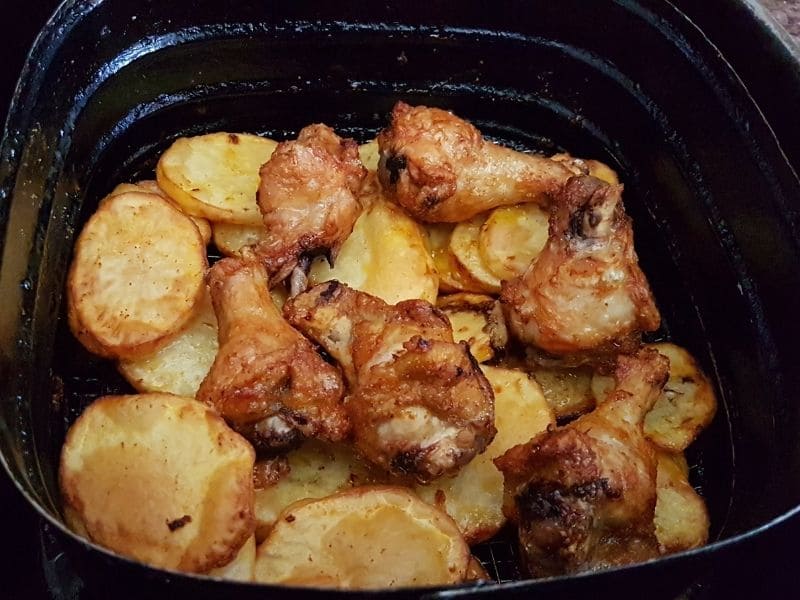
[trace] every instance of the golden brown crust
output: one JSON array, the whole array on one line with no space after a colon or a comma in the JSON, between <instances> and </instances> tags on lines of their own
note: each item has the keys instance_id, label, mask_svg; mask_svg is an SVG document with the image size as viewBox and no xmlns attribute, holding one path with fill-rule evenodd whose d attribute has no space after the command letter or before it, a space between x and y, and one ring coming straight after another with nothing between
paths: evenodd
<instances>
[{"instance_id":1,"label":"golden brown crust","mask_svg":"<svg viewBox=\"0 0 800 600\"><path fill-rule=\"evenodd\" d=\"M383 187L391 197L417 219L429 222L460 222L495 207L526 202L546 203L548 199L571 175L569 169L559 163L540 156L521 153L486 141L473 125L447 111L423 106L413 107L398 101L392 112L390 125L379 134L380 160L378 173Z\"/></svg>"},{"instance_id":2,"label":"golden brown crust","mask_svg":"<svg viewBox=\"0 0 800 600\"><path fill-rule=\"evenodd\" d=\"M362 208L357 196L367 173L359 158L358 145L353 139L341 139L328 127L320 123L304 127L296 140L280 143L268 162L263 165L260 171L261 182L258 190L258 202L269 238L257 245L257 253L268 269L273 284L286 279L301 257L325 254L334 260L340 246L351 232Z\"/></svg>"},{"instance_id":3,"label":"golden brown crust","mask_svg":"<svg viewBox=\"0 0 800 600\"><path fill-rule=\"evenodd\" d=\"M291 324L323 346L341 365L351 388L345 403L352 422L355 447L368 460L392 473L412 475L422 482L454 471L484 449L494 436L492 389L465 344L454 344L448 317L423 300L408 300L391 307L379 299L331 281L314 287L287 302L283 312Z\"/></svg>"},{"instance_id":4,"label":"golden brown crust","mask_svg":"<svg viewBox=\"0 0 800 600\"><path fill-rule=\"evenodd\" d=\"M654 350L644 348L634 357L619 357L616 373L616 387L605 404L564 427L541 434L525 444L512 448L494 462L504 475L507 498L514 503L507 506L509 516L518 522L520 542L528 570L535 576L557 575L648 559L658 555L653 519L656 500L656 465L652 446L643 436L642 421L658 396L668 376L668 361Z\"/></svg>"},{"instance_id":5,"label":"golden brown crust","mask_svg":"<svg viewBox=\"0 0 800 600\"><path fill-rule=\"evenodd\" d=\"M148 394L133 396L105 396L91 404L69 430L61 456L59 476L63 499L74 523L78 522L89 539L119 553L155 566L182 571L201 572L229 563L254 530L252 470L254 458L253 448L209 409L191 399L165 394Z\"/></svg>"},{"instance_id":6,"label":"golden brown crust","mask_svg":"<svg viewBox=\"0 0 800 600\"><path fill-rule=\"evenodd\" d=\"M304 437L317 437L331 441L344 440L349 430L349 424L342 404L343 384L338 370L323 360L306 339L286 323L269 295L266 274L262 266L252 261L236 258L227 258L218 262L210 269L207 277L216 314L219 321L219 350L215 361L199 389L197 398L214 407L261 451L271 452L297 445Z\"/></svg>"},{"instance_id":7,"label":"golden brown crust","mask_svg":"<svg viewBox=\"0 0 800 600\"><path fill-rule=\"evenodd\" d=\"M621 198L622 187L610 185L592 177L572 177L556 199L551 214L549 239L544 249L523 276L504 283L501 295L510 330L519 339L571 365L608 359L619 353L634 352L640 343L640 332L658 329L660 317L647 281L639 266L634 248L631 221L625 213Z\"/></svg>"}]
</instances>

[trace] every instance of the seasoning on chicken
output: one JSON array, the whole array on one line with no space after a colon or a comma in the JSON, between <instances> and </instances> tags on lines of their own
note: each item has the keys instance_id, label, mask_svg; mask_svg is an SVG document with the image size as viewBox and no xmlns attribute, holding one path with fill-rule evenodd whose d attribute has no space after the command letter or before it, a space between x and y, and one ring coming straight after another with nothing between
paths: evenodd
<instances>
[{"instance_id":1,"label":"seasoning on chicken","mask_svg":"<svg viewBox=\"0 0 800 600\"><path fill-rule=\"evenodd\" d=\"M570 179L561 193L555 198L551 213L548 241L542 252L522 276L503 283L501 297L510 330L517 338L551 355L566 358L565 362L574 364L603 360L622 352L634 352L640 344L642 331L653 331L659 327L660 316L645 276L639 266L634 247L631 220L625 213L621 196L622 186L607 184L591 176L578 176Z\"/></svg>"},{"instance_id":2,"label":"seasoning on chicken","mask_svg":"<svg viewBox=\"0 0 800 600\"><path fill-rule=\"evenodd\" d=\"M410 475L423 482L455 471L485 449L494 437L494 401L492 389L465 343L455 343L449 321L444 314L425 301L409 300L391 306L377 298L334 281L318 285L288 301L283 311L291 324L325 348L341 365L350 388L345 404L352 424L356 449L368 460L394 475Z\"/></svg>"},{"instance_id":3,"label":"seasoning on chicken","mask_svg":"<svg viewBox=\"0 0 800 600\"><path fill-rule=\"evenodd\" d=\"M351 139L342 139L331 129L323 124L313 124L301 130L296 140L280 143L270 158L261 168L258 201L268 239L258 244L257 253L268 269L272 285L282 281L297 268L297 272L293 274L294 291L304 289L305 277L311 257L324 253L332 264L341 245L351 232L362 208L357 196L367 173L359 158L357 143Z\"/></svg>"},{"instance_id":4,"label":"seasoning on chicken","mask_svg":"<svg viewBox=\"0 0 800 600\"><path fill-rule=\"evenodd\" d=\"M653 449L643 434L643 419L658 397L668 377L669 360L652 349L642 349L634 356L619 356L615 375L617 385L606 403L564 427L541 434L527 443L513 447L494 462L504 474L508 516L518 523L520 544L525 565L533 576L552 576L646 560L659 555L653 519L656 501L656 462Z\"/></svg>"},{"instance_id":5,"label":"seasoning on chicken","mask_svg":"<svg viewBox=\"0 0 800 600\"><path fill-rule=\"evenodd\" d=\"M253 259L227 258L216 263L209 271L207 279L219 325L219 352L210 370L200 387L197 398L213 406L236 430L249 439L260 454L269 455L297 445L305 438L319 438L332 441L342 440L348 434L349 424L342 404L343 384L339 371L323 360L310 343L284 320L268 292L267 277L263 267Z\"/></svg>"},{"instance_id":6,"label":"seasoning on chicken","mask_svg":"<svg viewBox=\"0 0 800 600\"><path fill-rule=\"evenodd\" d=\"M445 110L420 106L413 107L398 101L392 112L390 125L378 135L380 150L379 177L389 196L417 219L428 222L460 222L495 207L530 202L545 204L572 174L565 165L541 156L514 151L485 140L478 129L468 122Z\"/></svg>"}]
</instances>

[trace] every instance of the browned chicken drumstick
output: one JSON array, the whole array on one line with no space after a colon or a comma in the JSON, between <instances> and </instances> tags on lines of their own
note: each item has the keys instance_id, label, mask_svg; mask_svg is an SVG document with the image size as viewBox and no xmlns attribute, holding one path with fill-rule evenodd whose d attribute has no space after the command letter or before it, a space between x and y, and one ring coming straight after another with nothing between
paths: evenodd
<instances>
[{"instance_id":1,"label":"browned chicken drumstick","mask_svg":"<svg viewBox=\"0 0 800 600\"><path fill-rule=\"evenodd\" d=\"M642 349L636 356L619 356L616 372L616 387L607 401L594 411L559 429L541 434L527 443L513 447L494 462L504 475L507 499L513 499L513 506L506 507L510 517L518 523L520 544L527 568L533 576L552 576L646 560L659 555L653 520L656 501L656 463L653 449L643 434L642 420L659 395L668 377L669 360L652 349Z\"/></svg>"},{"instance_id":2,"label":"browned chicken drumstick","mask_svg":"<svg viewBox=\"0 0 800 600\"><path fill-rule=\"evenodd\" d=\"M313 124L301 130L296 140L280 143L269 160L260 170L261 181L258 192L258 202L269 238L258 246L257 253L268 269L272 285L282 281L300 264L300 273L296 274L301 280L310 258L318 254L326 254L331 262L344 241L350 234L362 208L357 195L367 172L359 158L357 141L341 138L325 124Z\"/></svg>"},{"instance_id":3,"label":"browned chicken drumstick","mask_svg":"<svg viewBox=\"0 0 800 600\"><path fill-rule=\"evenodd\" d=\"M578 176L570 179L555 199L551 211L549 237L543 251L522 276L503 283L501 297L510 330L518 339L533 345L551 355L568 358L573 364L612 357L620 352L632 352L640 345L641 331L653 331L659 327L660 316L645 276L640 269L634 247L631 220L625 213L621 195L623 186L607 184L591 176Z\"/></svg>"},{"instance_id":4,"label":"browned chicken drumstick","mask_svg":"<svg viewBox=\"0 0 800 600\"><path fill-rule=\"evenodd\" d=\"M227 258L216 263L209 271L207 279L219 325L219 350L213 365L200 387L197 398L213 406L236 430L249 439L261 454L269 454L288 449L309 436L337 442L346 437L350 426L342 404L343 384L339 371L322 359L309 342L285 321L268 292L267 277L263 267L254 260Z\"/></svg>"},{"instance_id":5,"label":"browned chicken drumstick","mask_svg":"<svg viewBox=\"0 0 800 600\"><path fill-rule=\"evenodd\" d=\"M465 343L454 343L450 323L445 315L425 301L409 300L393 305L334 281L318 285L288 301L283 311L291 324L324 347L342 366L351 390L344 403L352 423L355 447L367 460L396 475L410 475L423 482L455 471L485 449L495 436L493 391Z\"/></svg>"},{"instance_id":6,"label":"browned chicken drumstick","mask_svg":"<svg viewBox=\"0 0 800 600\"><path fill-rule=\"evenodd\" d=\"M572 174L565 165L541 156L523 153L486 141L476 127L447 111L423 106L413 107L398 101L392 112L390 125L377 136L380 150L379 177L389 196L417 219L429 222L460 222L495 207L530 202L546 204L550 195L557 191Z\"/></svg>"}]
</instances>

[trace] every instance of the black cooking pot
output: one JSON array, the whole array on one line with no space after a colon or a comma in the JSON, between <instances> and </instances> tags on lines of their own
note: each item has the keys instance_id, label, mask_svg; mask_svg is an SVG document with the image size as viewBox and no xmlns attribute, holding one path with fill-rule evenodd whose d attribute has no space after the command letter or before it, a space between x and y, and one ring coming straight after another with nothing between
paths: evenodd
<instances>
[{"instance_id":1,"label":"black cooking pot","mask_svg":"<svg viewBox=\"0 0 800 600\"><path fill-rule=\"evenodd\" d=\"M156 157L177 136L214 130L253 131L284 139L309 122L323 121L363 141L375 135L396 99L450 108L496 139L522 149L571 152L611 163L624 180L626 207L634 219L637 248L666 323L655 337L686 345L716 382L721 405L717 419L690 450L693 480L707 499L712 521L712 543L705 548L630 567L574 577L479 586L432 593L446 596L495 592L549 595L675 596L731 547L763 533L793 512L800 499L800 446L794 442L800 419L800 371L793 367L800 330L791 299L800 296L800 183L762 115L733 70L692 21L670 3L647 0L532 2L429 1L423 5L400 2L306 2L69 0L52 17L31 52L12 105L0 156L0 211L2 250L0 277L0 451L6 469L28 500L58 531L83 579L102 597L188 596L195 598L255 598L288 590L219 582L158 571L111 554L71 534L62 524L57 478L57 460L66 428L95 396L129 389L109 365L85 352L67 332L61 293L76 231L115 183L151 175ZM510 577L500 553L514 551L508 539L478 549L495 576Z\"/></svg>"}]
</instances>

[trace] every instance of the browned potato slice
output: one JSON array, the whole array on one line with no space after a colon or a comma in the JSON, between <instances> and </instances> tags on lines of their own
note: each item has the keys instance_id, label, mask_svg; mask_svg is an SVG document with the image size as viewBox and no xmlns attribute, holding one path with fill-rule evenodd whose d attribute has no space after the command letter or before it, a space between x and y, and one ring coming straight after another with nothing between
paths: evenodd
<instances>
[{"instance_id":1,"label":"browned potato slice","mask_svg":"<svg viewBox=\"0 0 800 600\"><path fill-rule=\"evenodd\" d=\"M296 503L283 512L266 540L258 547L254 579L263 583L355 589L372 589L461 583L465 578L471 554L455 524L447 515L424 502L404 488L377 486L368 486L345 491L323 499Z\"/></svg>"},{"instance_id":2,"label":"browned potato slice","mask_svg":"<svg viewBox=\"0 0 800 600\"><path fill-rule=\"evenodd\" d=\"M256 536L258 540L264 540L281 512L291 504L299 500L321 498L342 490L366 483L369 478L367 469L348 446L311 440L298 449L288 453L289 472L274 484L255 491L255 511L257 522Z\"/></svg>"},{"instance_id":3,"label":"browned potato slice","mask_svg":"<svg viewBox=\"0 0 800 600\"><path fill-rule=\"evenodd\" d=\"M479 238L482 226L485 220L486 215L478 215L470 220L457 224L453 231L450 241L450 249L458 263L481 288L479 291L487 293L498 293L500 289L500 280L487 266L483 260L479 246Z\"/></svg>"},{"instance_id":4,"label":"browned potato slice","mask_svg":"<svg viewBox=\"0 0 800 600\"><path fill-rule=\"evenodd\" d=\"M495 396L495 425L498 433L485 452L477 456L460 470L454 477L439 479L429 484L415 486L415 490L420 497L447 512L455 521L470 544L481 542L493 536L507 522L503 512L503 477L493 463L493 459L503 454L511 447L526 442L555 422L554 416L536 382L520 371L499 368L482 365L483 370L493 389Z\"/></svg>"},{"instance_id":5,"label":"browned potato slice","mask_svg":"<svg viewBox=\"0 0 800 600\"><path fill-rule=\"evenodd\" d=\"M154 353L140 358L121 360L118 366L121 373L138 392L162 392L191 397L195 397L200 384L207 374L216 356L218 348L218 334L216 317L208 293L196 306L194 316L186 327L165 345Z\"/></svg>"},{"instance_id":6,"label":"browned potato slice","mask_svg":"<svg viewBox=\"0 0 800 600\"><path fill-rule=\"evenodd\" d=\"M376 172L378 167L379 159L379 148L377 140L372 140L373 141L360 145L358 150L360 159L362 163L368 171Z\"/></svg>"},{"instance_id":7,"label":"browned potato slice","mask_svg":"<svg viewBox=\"0 0 800 600\"><path fill-rule=\"evenodd\" d=\"M224 222L255 226L263 222L256 200L256 195L260 180L259 169L269 159L277 145L276 141L249 134L219 132L187 138L178 138L162 155L156 168L157 184L189 214L203 217L215 222Z\"/></svg>"},{"instance_id":8,"label":"browned potato slice","mask_svg":"<svg viewBox=\"0 0 800 600\"><path fill-rule=\"evenodd\" d=\"M102 397L89 406L69 430L61 455L60 482L65 505L80 522L91 540L116 552L154 566L182 571L203 572L230 562L254 530L252 476L254 452L249 443L230 429L214 411L193 399L163 394Z\"/></svg>"},{"instance_id":9,"label":"browned potato slice","mask_svg":"<svg viewBox=\"0 0 800 600\"><path fill-rule=\"evenodd\" d=\"M174 201L159 187L157 182L153 180L142 180L135 183L124 183L118 184L106 198L123 193L130 192L144 192L157 194L168 201L179 210L183 211L180 205ZM192 221L198 229L206 246L209 244L212 234L211 226L208 220L201 217L191 215L187 215Z\"/></svg>"},{"instance_id":10,"label":"browned potato slice","mask_svg":"<svg viewBox=\"0 0 800 600\"><path fill-rule=\"evenodd\" d=\"M309 281L311 285L335 279L353 288L378 297L391 304L410 299L422 299L432 303L436 301L438 290L438 279L433 262L426 248L424 237L419 225L394 205L380 198L375 198L359 217L352 232L342 246L332 268L324 257L318 257L312 265L309 275Z\"/></svg>"},{"instance_id":11,"label":"browned potato slice","mask_svg":"<svg viewBox=\"0 0 800 600\"><path fill-rule=\"evenodd\" d=\"M551 156L550 158L567 166L571 171L577 175L591 175L608 183L614 185L619 184L619 179L617 173L606 164L596 160L576 158L567 153L562 153Z\"/></svg>"},{"instance_id":12,"label":"browned potato slice","mask_svg":"<svg viewBox=\"0 0 800 600\"><path fill-rule=\"evenodd\" d=\"M672 553L702 546L708 541L709 519L705 503L688 482L688 469L682 453L675 454L659 450L657 454L657 500L654 519L657 539L662 553Z\"/></svg>"},{"instance_id":13,"label":"browned potato slice","mask_svg":"<svg viewBox=\"0 0 800 600\"><path fill-rule=\"evenodd\" d=\"M492 578L488 574L479 560L474 556L472 556L469 562L465 579L466 582L492 581Z\"/></svg>"},{"instance_id":14,"label":"browned potato slice","mask_svg":"<svg viewBox=\"0 0 800 600\"><path fill-rule=\"evenodd\" d=\"M256 541L255 536L250 536L241 548L233 560L223 567L219 567L208 572L209 576L221 579L237 581L252 581L256 554Z\"/></svg>"},{"instance_id":15,"label":"browned potato slice","mask_svg":"<svg viewBox=\"0 0 800 600\"><path fill-rule=\"evenodd\" d=\"M663 449L678 452L684 450L712 420L716 411L716 399L712 385L700 369L693 357L684 349L671 343L648 344L670 359L670 377L662 393L645 419L644 432L651 441ZM602 401L613 383L608 377L595 375L592 382L592 390L598 401Z\"/></svg>"},{"instance_id":16,"label":"browned potato slice","mask_svg":"<svg viewBox=\"0 0 800 600\"><path fill-rule=\"evenodd\" d=\"M460 265L450 249L450 241L454 225L450 224L425 224L424 228L426 233L427 247L432 259L439 278L439 290L446 292L483 292L483 286L472 278Z\"/></svg>"},{"instance_id":17,"label":"browned potato slice","mask_svg":"<svg viewBox=\"0 0 800 600\"><path fill-rule=\"evenodd\" d=\"M68 279L67 293L72 331L90 350L109 357L132 358L152 353L185 325L192 316L194 307L204 290L203 278L207 263L204 243L197 228L187 217L158 195L138 192L129 192L108 198L87 222L78 239Z\"/></svg>"},{"instance_id":18,"label":"browned potato slice","mask_svg":"<svg viewBox=\"0 0 800 600\"><path fill-rule=\"evenodd\" d=\"M213 239L215 245L224 256L234 256L238 255L242 248L263 241L267 239L267 233L263 225L242 225L220 222L216 222L212 225Z\"/></svg>"},{"instance_id":19,"label":"browned potato slice","mask_svg":"<svg viewBox=\"0 0 800 600\"><path fill-rule=\"evenodd\" d=\"M596 404L592 389L593 371L587 367L569 369L554 367L544 367L538 366L533 369L532 374L541 387L545 397L553 410L557 419L573 418L592 410Z\"/></svg>"},{"instance_id":20,"label":"browned potato slice","mask_svg":"<svg viewBox=\"0 0 800 600\"><path fill-rule=\"evenodd\" d=\"M548 239L549 215L546 210L535 204L522 204L514 206L502 207L492 211L479 230L478 247L482 261L494 275L500 279L510 279L522 275L531 263L540 253Z\"/></svg>"},{"instance_id":21,"label":"browned potato slice","mask_svg":"<svg viewBox=\"0 0 800 600\"><path fill-rule=\"evenodd\" d=\"M452 326L455 341L465 341L469 344L471 352L478 362L485 362L493 358L496 352L503 349L509 340L501 309L495 299L485 295L465 293L459 293L440 297L437 302L437 306L448 316Z\"/></svg>"}]
</instances>

